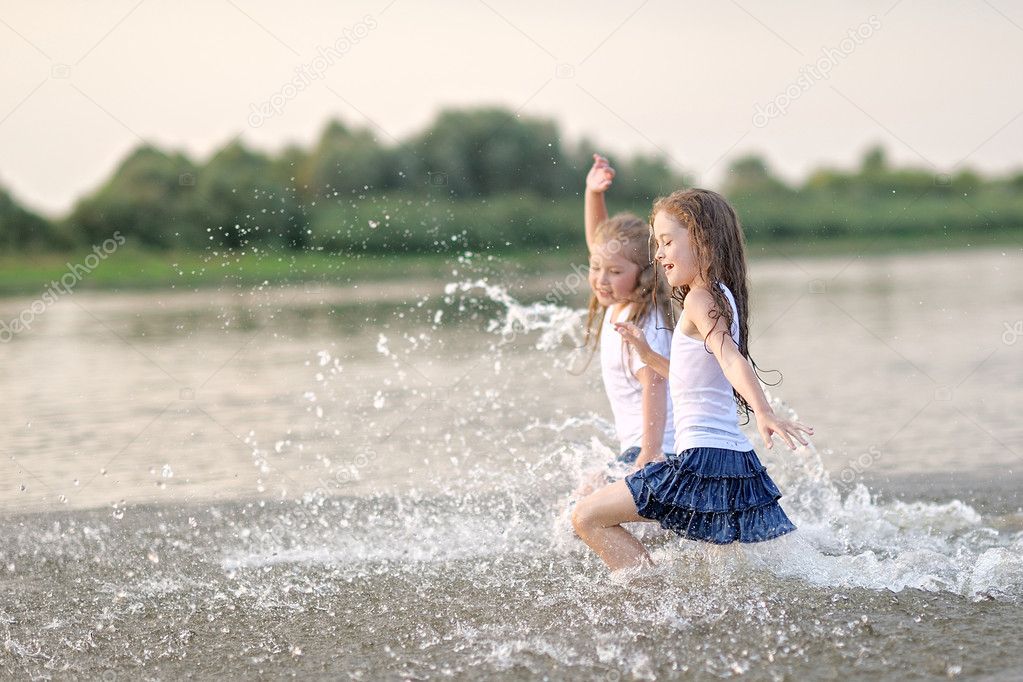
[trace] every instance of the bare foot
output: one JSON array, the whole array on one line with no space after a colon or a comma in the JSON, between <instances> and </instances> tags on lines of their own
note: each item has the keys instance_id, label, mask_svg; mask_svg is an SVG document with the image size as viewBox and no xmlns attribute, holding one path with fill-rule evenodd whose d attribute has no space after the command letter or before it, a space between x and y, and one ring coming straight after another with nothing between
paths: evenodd
<instances>
[{"instance_id":1,"label":"bare foot","mask_svg":"<svg viewBox=\"0 0 1023 682\"><path fill-rule=\"evenodd\" d=\"M648 575L651 570L656 568L657 564L653 562L652 558L646 557L640 564L611 571L609 575L612 582L623 586L634 585Z\"/></svg>"}]
</instances>

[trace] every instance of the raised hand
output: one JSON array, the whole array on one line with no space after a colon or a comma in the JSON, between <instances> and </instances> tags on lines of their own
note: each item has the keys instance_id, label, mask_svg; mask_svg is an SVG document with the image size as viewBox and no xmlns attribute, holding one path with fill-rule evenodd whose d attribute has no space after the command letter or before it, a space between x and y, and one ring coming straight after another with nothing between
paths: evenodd
<instances>
[{"instance_id":1,"label":"raised hand","mask_svg":"<svg viewBox=\"0 0 1023 682\"><path fill-rule=\"evenodd\" d=\"M593 154L594 162L587 175L586 182L586 187L588 191L599 193L605 192L611 185L616 172L610 165L607 159L597 154Z\"/></svg>"}]
</instances>

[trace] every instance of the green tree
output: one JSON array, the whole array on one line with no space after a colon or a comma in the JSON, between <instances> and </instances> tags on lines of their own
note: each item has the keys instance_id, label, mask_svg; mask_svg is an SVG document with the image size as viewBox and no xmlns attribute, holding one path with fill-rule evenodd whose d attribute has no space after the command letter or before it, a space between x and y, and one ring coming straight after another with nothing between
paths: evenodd
<instances>
[{"instance_id":1,"label":"green tree","mask_svg":"<svg viewBox=\"0 0 1023 682\"><path fill-rule=\"evenodd\" d=\"M881 145L875 145L868 149L865 153L861 162L860 173L862 177L878 176L887 173L888 167L886 152Z\"/></svg>"},{"instance_id":2,"label":"green tree","mask_svg":"<svg viewBox=\"0 0 1023 682\"><path fill-rule=\"evenodd\" d=\"M59 233L48 220L26 209L17 202L6 189L0 188L0 244L5 252L29 250L55 249L66 248L69 244L65 235Z\"/></svg>"},{"instance_id":3,"label":"green tree","mask_svg":"<svg viewBox=\"0 0 1023 682\"><path fill-rule=\"evenodd\" d=\"M216 153L199 172L196 186L200 215L199 225L207 233L206 244L237 248L252 244L279 244L292 248L302 248L307 244L306 221L293 185L287 172L290 167L275 163L265 155L248 149L241 142L235 141Z\"/></svg>"},{"instance_id":4,"label":"green tree","mask_svg":"<svg viewBox=\"0 0 1023 682\"><path fill-rule=\"evenodd\" d=\"M789 193L789 188L773 174L766 161L758 155L746 155L735 160L729 166L723 190L726 196L738 198L751 195L760 195L775 194L780 196Z\"/></svg>"},{"instance_id":5,"label":"green tree","mask_svg":"<svg viewBox=\"0 0 1023 682\"><path fill-rule=\"evenodd\" d=\"M368 130L351 130L337 120L328 124L315 147L305 160L300 176L314 196L331 196L335 192L348 196L368 192L377 192L398 187L401 183L398 155L393 151L381 146Z\"/></svg>"},{"instance_id":6,"label":"green tree","mask_svg":"<svg viewBox=\"0 0 1023 682\"><path fill-rule=\"evenodd\" d=\"M94 243L102 241L118 230L130 243L153 247L167 247L189 241L190 233L194 232L196 215L194 197L197 170L194 164L182 154L169 154L146 144L138 148L126 157L108 181L96 192L78 202L67 219L67 227L79 242Z\"/></svg>"},{"instance_id":7,"label":"green tree","mask_svg":"<svg viewBox=\"0 0 1023 682\"><path fill-rule=\"evenodd\" d=\"M579 183L572 170L567 167L557 126L550 120L521 118L508 110L496 108L469 110L449 110L442 112L432 126L413 141L412 149L423 162L425 171L430 175L432 184L458 197L475 197L506 193L530 193L546 197L558 196Z\"/></svg>"}]
</instances>

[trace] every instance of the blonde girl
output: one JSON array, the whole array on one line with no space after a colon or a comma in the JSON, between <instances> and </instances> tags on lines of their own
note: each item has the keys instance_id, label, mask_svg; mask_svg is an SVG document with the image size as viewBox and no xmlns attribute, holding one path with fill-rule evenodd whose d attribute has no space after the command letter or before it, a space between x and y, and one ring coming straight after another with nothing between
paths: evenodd
<instances>
[{"instance_id":1,"label":"blonde girl","mask_svg":"<svg viewBox=\"0 0 1023 682\"><path fill-rule=\"evenodd\" d=\"M613 570L653 564L642 543L619 524L626 522L653 521L685 538L716 544L762 542L796 530L777 500L782 496L738 424L738 412L755 415L757 428L768 448L773 447L772 437L777 435L792 449L814 431L811 427L778 417L768 403L751 363L748 342L749 301L744 237L735 209L718 193L702 189L686 189L655 201L651 215L656 260L662 265L674 298L683 306L667 357L655 350L637 325L623 326L625 337L649 368L668 378L674 409L675 442L672 454L588 495L576 504L571 520L578 536Z\"/></svg>"},{"instance_id":2,"label":"blonde girl","mask_svg":"<svg viewBox=\"0 0 1023 682\"><path fill-rule=\"evenodd\" d=\"M602 380L613 415L621 453L616 460L635 470L664 457L674 444L672 409L666 378L649 368L637 350L626 343L616 325L626 323L642 329L652 348L666 354L669 350L671 337L670 298L663 275L658 275L652 256L648 224L635 215L624 213L608 217L604 194L611 185L615 174L607 159L595 154L593 166L587 175L585 201L585 227L589 258L589 282L592 292L587 316L585 345L600 352ZM598 480L585 483L577 492L581 494L607 480Z\"/></svg>"}]
</instances>

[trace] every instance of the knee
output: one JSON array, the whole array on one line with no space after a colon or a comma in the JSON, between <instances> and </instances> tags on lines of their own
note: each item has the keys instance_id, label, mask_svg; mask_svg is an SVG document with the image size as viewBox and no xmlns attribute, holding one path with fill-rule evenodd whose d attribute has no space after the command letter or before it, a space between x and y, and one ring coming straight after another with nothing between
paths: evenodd
<instances>
[{"instance_id":1,"label":"knee","mask_svg":"<svg viewBox=\"0 0 1023 682\"><path fill-rule=\"evenodd\" d=\"M590 506L585 498L578 502L572 512L571 519L572 525L577 534L582 536L585 531L593 526L593 516L590 510Z\"/></svg>"}]
</instances>

